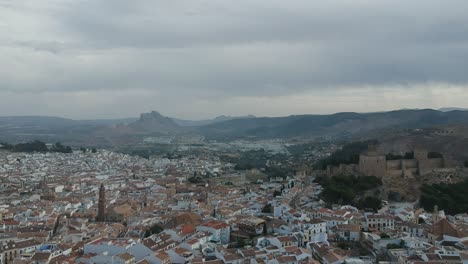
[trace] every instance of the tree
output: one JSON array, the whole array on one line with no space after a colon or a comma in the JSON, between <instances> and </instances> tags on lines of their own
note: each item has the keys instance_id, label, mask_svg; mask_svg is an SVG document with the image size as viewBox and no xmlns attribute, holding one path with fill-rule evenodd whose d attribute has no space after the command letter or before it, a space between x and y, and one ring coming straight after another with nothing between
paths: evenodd
<instances>
[{"instance_id":1,"label":"tree","mask_svg":"<svg viewBox=\"0 0 468 264\"><path fill-rule=\"evenodd\" d=\"M465 190L468 190L468 179L464 180L466 181L452 184L436 184L428 185L426 184L421 187L421 193L419 201L421 207L430 212L436 204L439 208L443 208L446 213L453 215L460 213L464 213L468 211L468 192Z\"/></svg>"},{"instance_id":2,"label":"tree","mask_svg":"<svg viewBox=\"0 0 468 264\"><path fill-rule=\"evenodd\" d=\"M375 197L372 196L368 196L364 198L359 200L358 207L367 209L367 208L371 209L375 212L382 208L382 201L379 199Z\"/></svg>"},{"instance_id":3,"label":"tree","mask_svg":"<svg viewBox=\"0 0 468 264\"><path fill-rule=\"evenodd\" d=\"M14 145L12 151L17 152L46 152L49 150L48 149L47 145L43 142L36 140L34 141L25 143L21 143Z\"/></svg>"},{"instance_id":4,"label":"tree","mask_svg":"<svg viewBox=\"0 0 468 264\"><path fill-rule=\"evenodd\" d=\"M189 182L194 184L203 182L203 180L198 176L192 176L194 177L189 177L188 180Z\"/></svg>"},{"instance_id":5,"label":"tree","mask_svg":"<svg viewBox=\"0 0 468 264\"><path fill-rule=\"evenodd\" d=\"M93 153L97 153L97 149L96 148L92 148L91 152Z\"/></svg>"},{"instance_id":6,"label":"tree","mask_svg":"<svg viewBox=\"0 0 468 264\"><path fill-rule=\"evenodd\" d=\"M266 213L270 214L273 213L273 209L271 204L266 204L264 208L262 209L262 213Z\"/></svg>"},{"instance_id":7,"label":"tree","mask_svg":"<svg viewBox=\"0 0 468 264\"><path fill-rule=\"evenodd\" d=\"M358 141L347 144L342 147L342 149L337 151L330 156L317 162L315 168L322 170L326 169L328 165L337 166L341 164L359 164L359 155L368 148L369 145L379 143L375 140L370 140L368 141Z\"/></svg>"},{"instance_id":8,"label":"tree","mask_svg":"<svg viewBox=\"0 0 468 264\"><path fill-rule=\"evenodd\" d=\"M0 142L0 149L13 150L14 146L14 145L3 142Z\"/></svg>"},{"instance_id":9,"label":"tree","mask_svg":"<svg viewBox=\"0 0 468 264\"><path fill-rule=\"evenodd\" d=\"M464 162L464 166L467 168L468 168L468 160Z\"/></svg>"},{"instance_id":10,"label":"tree","mask_svg":"<svg viewBox=\"0 0 468 264\"><path fill-rule=\"evenodd\" d=\"M388 249L397 249L404 248L406 247L405 242L404 240L400 240L399 244L393 244L395 243L389 244L385 247Z\"/></svg>"},{"instance_id":11,"label":"tree","mask_svg":"<svg viewBox=\"0 0 468 264\"><path fill-rule=\"evenodd\" d=\"M408 152L406 153L405 154L404 159L414 159L414 152Z\"/></svg>"},{"instance_id":12,"label":"tree","mask_svg":"<svg viewBox=\"0 0 468 264\"><path fill-rule=\"evenodd\" d=\"M322 192L321 196L324 201L329 204L337 203L354 205L361 209L365 209L367 207L362 207L368 203L372 203L372 208L377 208L378 206L377 200L369 198L363 201L362 205L358 200L356 203L356 197L362 195L366 192L382 185L382 181L378 177L368 176L357 177L355 176L334 176L332 177L318 177L314 180L321 185L324 189Z\"/></svg>"},{"instance_id":13,"label":"tree","mask_svg":"<svg viewBox=\"0 0 468 264\"><path fill-rule=\"evenodd\" d=\"M277 190L274 190L273 195L275 197L283 195L282 194L282 192Z\"/></svg>"},{"instance_id":14,"label":"tree","mask_svg":"<svg viewBox=\"0 0 468 264\"><path fill-rule=\"evenodd\" d=\"M154 234L156 234L160 233L164 230L161 226L157 224L153 224L148 230L146 230L144 235L145 237L146 238Z\"/></svg>"},{"instance_id":15,"label":"tree","mask_svg":"<svg viewBox=\"0 0 468 264\"><path fill-rule=\"evenodd\" d=\"M245 247L247 245L245 239L242 238L238 240L238 247L241 248Z\"/></svg>"},{"instance_id":16,"label":"tree","mask_svg":"<svg viewBox=\"0 0 468 264\"><path fill-rule=\"evenodd\" d=\"M401 197L399 196L401 196L399 192L391 191L388 194L388 199L391 201L400 201L401 199Z\"/></svg>"},{"instance_id":17,"label":"tree","mask_svg":"<svg viewBox=\"0 0 468 264\"><path fill-rule=\"evenodd\" d=\"M55 143L49 150L51 152L68 153L72 153L73 151L71 147L69 146L65 146L63 145L59 142Z\"/></svg>"},{"instance_id":18,"label":"tree","mask_svg":"<svg viewBox=\"0 0 468 264\"><path fill-rule=\"evenodd\" d=\"M400 245L392 243L393 244L387 244L386 248L389 249L400 249L401 247Z\"/></svg>"},{"instance_id":19,"label":"tree","mask_svg":"<svg viewBox=\"0 0 468 264\"><path fill-rule=\"evenodd\" d=\"M428 157L429 159L438 158L443 158L443 155L441 153L437 152L430 152L428 153Z\"/></svg>"},{"instance_id":20,"label":"tree","mask_svg":"<svg viewBox=\"0 0 468 264\"><path fill-rule=\"evenodd\" d=\"M386 233L381 233L380 237L383 239L387 239L391 237Z\"/></svg>"}]
</instances>

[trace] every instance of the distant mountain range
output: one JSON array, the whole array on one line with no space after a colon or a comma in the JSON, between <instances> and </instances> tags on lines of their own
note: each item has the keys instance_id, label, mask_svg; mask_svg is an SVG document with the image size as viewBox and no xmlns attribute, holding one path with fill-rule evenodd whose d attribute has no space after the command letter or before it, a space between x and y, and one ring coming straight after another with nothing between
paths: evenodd
<instances>
[{"instance_id":1,"label":"distant mountain range","mask_svg":"<svg viewBox=\"0 0 468 264\"><path fill-rule=\"evenodd\" d=\"M190 127L207 125L221 122L233 120L238 119L255 118L255 116L254 115L242 116L228 116L222 115L213 119L199 120L194 121L192 120L185 120L173 118L173 119L179 126L183 126Z\"/></svg>"},{"instance_id":2,"label":"distant mountain range","mask_svg":"<svg viewBox=\"0 0 468 264\"><path fill-rule=\"evenodd\" d=\"M464 108L450 107L444 107L446 108L441 108L437 110L444 112L457 111L468 111L468 108Z\"/></svg>"},{"instance_id":3,"label":"distant mountain range","mask_svg":"<svg viewBox=\"0 0 468 264\"><path fill-rule=\"evenodd\" d=\"M193 121L176 119L164 116L155 111L142 114L137 118L90 120L77 120L55 117L25 116L19 117L0 117L0 141L17 142L37 139L52 142L60 141L70 144L88 144L110 146L140 142L142 137L172 134L176 135L185 134L200 135L209 139L228 140L243 138L253 139L311 137L322 137L343 138L353 136L357 136L375 131L386 131L391 129L424 128L445 125L468 125L468 111L463 111L458 109L449 111L450 107L438 110L427 109L413 110L400 110L387 112L367 113L359 113L347 112L328 115L296 115L284 117L262 117L248 116L238 117L222 116L209 120Z\"/></svg>"},{"instance_id":4,"label":"distant mountain range","mask_svg":"<svg viewBox=\"0 0 468 264\"><path fill-rule=\"evenodd\" d=\"M455 111L445 112L429 109L423 109L421 110L400 110L387 112L369 113L359 113L347 112L328 115L302 115L272 118L260 118L233 120L204 126L200 128L201 133L212 138L225 139L242 137L255 138L280 138L303 137L315 137L328 136L337 138L357 135L385 129L420 128L424 128L442 125L457 124L468 124L468 111Z\"/></svg>"}]
</instances>

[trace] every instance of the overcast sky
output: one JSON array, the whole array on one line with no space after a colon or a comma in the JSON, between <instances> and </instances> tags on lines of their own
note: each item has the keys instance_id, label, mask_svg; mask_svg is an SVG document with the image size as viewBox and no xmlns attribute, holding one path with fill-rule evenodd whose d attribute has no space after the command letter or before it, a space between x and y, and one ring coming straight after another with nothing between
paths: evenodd
<instances>
[{"instance_id":1,"label":"overcast sky","mask_svg":"<svg viewBox=\"0 0 468 264\"><path fill-rule=\"evenodd\" d=\"M220 115L239 115L278 116L309 113L330 113L344 111L364 112L406 108L468 107L468 1L462 0L265 0L0 0L0 115L50 115L74 118L105 118L137 116L141 112L157 110L166 115L182 118L200 119Z\"/></svg>"}]
</instances>

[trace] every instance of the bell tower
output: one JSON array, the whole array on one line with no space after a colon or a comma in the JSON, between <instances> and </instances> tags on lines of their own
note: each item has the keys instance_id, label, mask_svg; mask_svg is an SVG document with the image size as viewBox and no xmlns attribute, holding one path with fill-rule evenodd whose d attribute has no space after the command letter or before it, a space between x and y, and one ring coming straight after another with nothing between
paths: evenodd
<instances>
[{"instance_id":1,"label":"bell tower","mask_svg":"<svg viewBox=\"0 0 468 264\"><path fill-rule=\"evenodd\" d=\"M102 222L106 221L105 220L106 210L106 191L104 185L101 183L99 190L98 210L98 212L97 221Z\"/></svg>"},{"instance_id":2,"label":"bell tower","mask_svg":"<svg viewBox=\"0 0 468 264\"><path fill-rule=\"evenodd\" d=\"M434 224L438 222L440 219L439 214L439 210L437 205L434 205L433 214L433 222Z\"/></svg>"}]
</instances>

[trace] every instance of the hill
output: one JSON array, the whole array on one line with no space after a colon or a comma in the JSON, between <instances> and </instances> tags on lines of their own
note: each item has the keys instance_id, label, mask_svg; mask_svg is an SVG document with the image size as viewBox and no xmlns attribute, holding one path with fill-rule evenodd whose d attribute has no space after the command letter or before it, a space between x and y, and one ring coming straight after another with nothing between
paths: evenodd
<instances>
[{"instance_id":1,"label":"hill","mask_svg":"<svg viewBox=\"0 0 468 264\"><path fill-rule=\"evenodd\" d=\"M401 110L388 112L368 113L355 113L349 112L326 115L298 115L283 117L256 117L252 116L238 117L230 117L222 116L211 120L199 121L184 121L164 116L155 111L141 114L139 118L134 118L99 120L77 120L55 117L25 116L21 117L0 117L0 139L11 143L38 140L46 142L54 142L58 141L74 145L87 144L111 146L117 146L121 144L132 144L141 142L142 138L149 136L186 134L203 136L208 139L222 140L245 139L260 139L321 138L345 139L358 137L365 138L372 138L384 136L406 129L423 129L435 127L458 126L468 126L468 111L453 111L445 112L428 109L423 110Z\"/></svg>"},{"instance_id":2,"label":"hill","mask_svg":"<svg viewBox=\"0 0 468 264\"><path fill-rule=\"evenodd\" d=\"M200 126L208 125L221 122L233 120L238 119L254 118L256 117L252 115L244 116L226 116L222 115L216 117L212 119L200 120L186 120L174 118L172 118L177 125L189 127Z\"/></svg>"},{"instance_id":3,"label":"hill","mask_svg":"<svg viewBox=\"0 0 468 264\"><path fill-rule=\"evenodd\" d=\"M370 113L340 113L329 115L304 115L273 118L252 118L233 120L208 125L199 127L199 132L209 138L218 139L249 138L280 138L303 137L325 137L344 138L381 130L389 129L416 128L426 128L440 125L459 124L468 124L468 112L464 111L455 111L445 112L429 109L422 110L401 110L388 112Z\"/></svg>"},{"instance_id":4,"label":"hill","mask_svg":"<svg viewBox=\"0 0 468 264\"><path fill-rule=\"evenodd\" d=\"M180 131L180 127L172 118L166 117L155 111L148 113L142 113L139 119L134 122L130 123L128 126L142 132L173 132Z\"/></svg>"}]
</instances>

